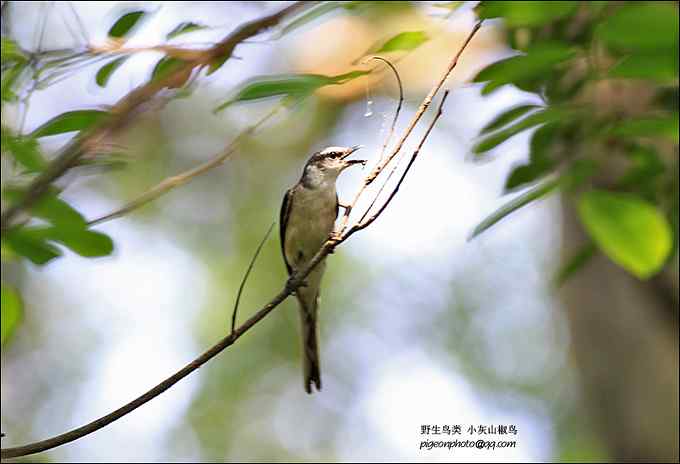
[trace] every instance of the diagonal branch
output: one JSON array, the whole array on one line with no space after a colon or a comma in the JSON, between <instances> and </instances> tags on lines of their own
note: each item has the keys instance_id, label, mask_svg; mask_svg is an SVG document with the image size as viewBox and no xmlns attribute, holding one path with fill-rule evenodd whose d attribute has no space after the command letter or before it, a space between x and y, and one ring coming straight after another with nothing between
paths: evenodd
<instances>
[{"instance_id":1,"label":"diagonal branch","mask_svg":"<svg viewBox=\"0 0 680 464\"><path fill-rule=\"evenodd\" d=\"M134 113L164 88L172 85L184 76L188 76L196 69L230 58L236 46L245 40L279 23L283 18L308 4L308 2L300 1L292 4L271 15L243 24L217 44L198 53L193 59L186 61L167 75L150 81L136 88L119 100L110 111L110 116L101 124L77 136L61 150L53 162L28 186L26 194L22 198L2 212L0 219L0 232L4 233L12 225L12 221L22 212L32 206L47 190L51 183L64 174L82 156L91 148L99 145L102 141L129 122Z\"/></svg>"},{"instance_id":2,"label":"diagonal branch","mask_svg":"<svg viewBox=\"0 0 680 464\"><path fill-rule=\"evenodd\" d=\"M219 153L209 160L199 165L189 169L179 174L166 178L120 208L88 222L88 226L94 226L125 215L141 207L158 198L173 189L183 185L189 182L194 178L224 163L236 150L243 139L253 133L279 111L283 105L278 105L258 121L244 130L228 145Z\"/></svg>"}]
</instances>

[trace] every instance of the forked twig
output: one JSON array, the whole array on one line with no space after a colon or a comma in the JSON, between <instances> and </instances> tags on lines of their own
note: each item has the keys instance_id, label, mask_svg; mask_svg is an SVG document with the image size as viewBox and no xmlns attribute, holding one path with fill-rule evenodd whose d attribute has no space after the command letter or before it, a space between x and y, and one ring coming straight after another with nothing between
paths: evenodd
<instances>
[{"instance_id":1,"label":"forked twig","mask_svg":"<svg viewBox=\"0 0 680 464\"><path fill-rule=\"evenodd\" d=\"M483 21L479 20L475 25L466 39L440 78L430 91L421 104L415 114L413 118L389 156L383 161L379 163L365 179L363 185L359 190L350 204L350 207L346 209L341 222L340 232L347 229L349 221L349 216L352 210L365 190L392 160L396 157L417 124L431 103L433 98L441 88L456 66L461 55L474 36L481 26Z\"/></svg>"}]
</instances>

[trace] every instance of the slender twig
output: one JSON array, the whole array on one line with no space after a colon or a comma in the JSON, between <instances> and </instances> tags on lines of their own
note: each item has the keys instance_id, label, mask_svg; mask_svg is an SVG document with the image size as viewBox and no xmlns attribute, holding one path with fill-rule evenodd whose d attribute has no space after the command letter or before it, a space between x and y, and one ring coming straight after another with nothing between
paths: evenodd
<instances>
[{"instance_id":1,"label":"slender twig","mask_svg":"<svg viewBox=\"0 0 680 464\"><path fill-rule=\"evenodd\" d=\"M411 121L389 156L382 162L377 165L369 175L365 178L364 183L355 196L349 207L345 209L345 212L341 222L341 231L345 230L348 226L349 216L352 210L365 190L391 161L396 157L407 139L430 105L432 100L435 95L441 88L457 64L460 56L481 26L482 22L480 19L475 25L470 33L440 78L422 102Z\"/></svg>"},{"instance_id":2,"label":"slender twig","mask_svg":"<svg viewBox=\"0 0 680 464\"><path fill-rule=\"evenodd\" d=\"M395 131L396 125L404 100L403 87L400 75L394 65L388 59L378 56L374 56L369 59L383 61L386 65L390 67L397 81L399 92L399 99L396 111L395 112L388 135L385 140L381 150L380 158L378 162L382 162L385 151L391 140Z\"/></svg>"},{"instance_id":3,"label":"slender twig","mask_svg":"<svg viewBox=\"0 0 680 464\"><path fill-rule=\"evenodd\" d=\"M377 212L364 221L357 223L350 228L339 230L331 234L311 260L304 266L289 277L284 286L272 299L245 322L201 355L174 374L134 400L112 412L85 425L49 439L23 446L3 449L0 454L2 458L10 458L28 455L54 448L81 438L100 429L131 412L159 395L193 372L228 347L261 320L303 284L304 280L312 270L342 243L355 233L371 225L385 210L395 196L425 142L442 113L442 107L448 94L447 90L439 105L436 115L419 143L397 185L386 201ZM427 99L432 100L437 91L429 93ZM442 86L438 84L436 90Z\"/></svg>"},{"instance_id":4,"label":"slender twig","mask_svg":"<svg viewBox=\"0 0 680 464\"><path fill-rule=\"evenodd\" d=\"M384 142L381 150L380 157L377 161L376 166L383 161L385 151L393 136L401 109L404 101L402 81L398 71L390 61L380 56L372 56L371 60L379 60L385 62L391 69L397 81L399 92L399 99L389 132ZM399 161L397 161L394 167L369 206L364 212L360 220L362 222L373 206L381 193L389 181L397 167L398 167Z\"/></svg>"},{"instance_id":5,"label":"slender twig","mask_svg":"<svg viewBox=\"0 0 680 464\"><path fill-rule=\"evenodd\" d=\"M260 253L264 245L271 233L276 222L275 220L270 226L267 231L265 235L259 244L252 258L241 282L238 290L232 315L231 324L231 332L233 333L235 330L237 318L237 314L240 301L245 284Z\"/></svg>"},{"instance_id":6,"label":"slender twig","mask_svg":"<svg viewBox=\"0 0 680 464\"><path fill-rule=\"evenodd\" d=\"M220 165L235 152L239 144L245 137L250 135L279 111L284 105L278 105L258 121L243 131L226 147L219 153L209 160L195 167L176 175L166 178L120 208L112 212L88 222L88 226L94 226L125 215L145 205L177 187L186 184L194 178Z\"/></svg>"},{"instance_id":7,"label":"slender twig","mask_svg":"<svg viewBox=\"0 0 680 464\"><path fill-rule=\"evenodd\" d=\"M395 196L409 171L416 159L425 142L429 136L437 121L441 117L443 106L449 94L449 90L446 90L438 107L437 112L420 141L416 149L412 154L408 164L394 189L391 192L384 204L379 208L377 212L365 220L360 221L350 229L343 237L348 237L354 233L367 227L374 222L377 218L387 207Z\"/></svg>"},{"instance_id":8,"label":"slender twig","mask_svg":"<svg viewBox=\"0 0 680 464\"><path fill-rule=\"evenodd\" d=\"M180 77L189 73L193 70L229 58L239 43L277 24L286 16L305 6L309 2L296 2L275 13L253 21L244 23L218 43L199 54L194 59L187 61L166 76L152 80L134 89L118 101L110 111L110 117L95 127L77 136L61 150L57 156L37 178L30 183L21 199L7 208L0 216L0 232L3 233L10 228L15 217L28 208L44 194L52 182L64 174L85 153L124 126L142 105Z\"/></svg>"}]
</instances>

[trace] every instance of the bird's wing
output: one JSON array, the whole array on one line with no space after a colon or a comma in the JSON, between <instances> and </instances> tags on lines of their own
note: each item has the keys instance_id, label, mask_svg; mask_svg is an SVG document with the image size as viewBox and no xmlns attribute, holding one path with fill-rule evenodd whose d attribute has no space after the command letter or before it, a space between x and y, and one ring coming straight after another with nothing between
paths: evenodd
<instances>
[{"instance_id":1,"label":"bird's wing","mask_svg":"<svg viewBox=\"0 0 680 464\"><path fill-rule=\"evenodd\" d=\"M293 193L293 189L289 189L284 196L282 205L280 213L280 239L282 251L283 258L289 275L292 274L292 269L290 265L287 260L285 250L285 235L288 221L290 214L292 202Z\"/></svg>"}]
</instances>

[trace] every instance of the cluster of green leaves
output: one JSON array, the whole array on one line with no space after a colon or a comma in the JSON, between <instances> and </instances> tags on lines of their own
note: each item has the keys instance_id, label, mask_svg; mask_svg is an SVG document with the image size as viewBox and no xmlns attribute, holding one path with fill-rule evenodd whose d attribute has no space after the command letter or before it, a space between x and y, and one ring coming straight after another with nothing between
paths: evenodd
<instances>
[{"instance_id":1,"label":"cluster of green leaves","mask_svg":"<svg viewBox=\"0 0 680 464\"><path fill-rule=\"evenodd\" d=\"M97 257L109 255L113 250L113 241L105 234L91 230L83 216L60 196L61 191L53 186L48 186L47 190L34 201L18 222L8 225L3 224L2 237L2 263L24 259L41 266L62 255L62 246L84 257ZM22 133L3 124L1 130L1 140L3 168L12 170L2 188L2 202L3 212L29 195L28 186L49 168L49 159L43 153L39 142L42 138L65 134L78 134L90 130L105 120L110 113L100 110L87 109L66 112L52 118L29 133ZM49 53L42 55L24 52L12 39L2 36L2 107L27 101L33 89L40 88L40 84L49 85L62 73L92 59L88 54L75 53L62 56ZM22 309L21 298L18 291L2 281L2 344L8 339L21 318ZM124 14L112 27L109 34L112 38L121 38L130 32L141 19L143 14ZM106 162L105 157L98 157L93 163ZM26 112L28 107L24 105L19 108ZM102 80L98 72L97 83Z\"/></svg>"},{"instance_id":2,"label":"cluster of green leaves","mask_svg":"<svg viewBox=\"0 0 680 464\"><path fill-rule=\"evenodd\" d=\"M483 156L517 134L533 128L528 162L514 168L506 179L505 192L534 185L484 220L473 232L472 238L524 206L560 189L574 199L582 225L593 241L576 252L559 274L558 284L581 267L597 249L638 278L645 279L654 275L671 259L678 242L678 7L670 2L560 2L483 1L475 8L480 19L502 19L508 42L518 54L486 66L474 79L483 84L482 93L486 95L507 84L542 96L544 105L525 104L507 109L482 129L474 151L477 156ZM640 113L629 114L600 107L595 97L599 84L623 80L655 93L658 97ZM614 159L628 166L623 174L605 187L593 187L592 177L610 174L606 170ZM658 150L664 145L674 150L674 160L668 161Z\"/></svg>"}]
</instances>

